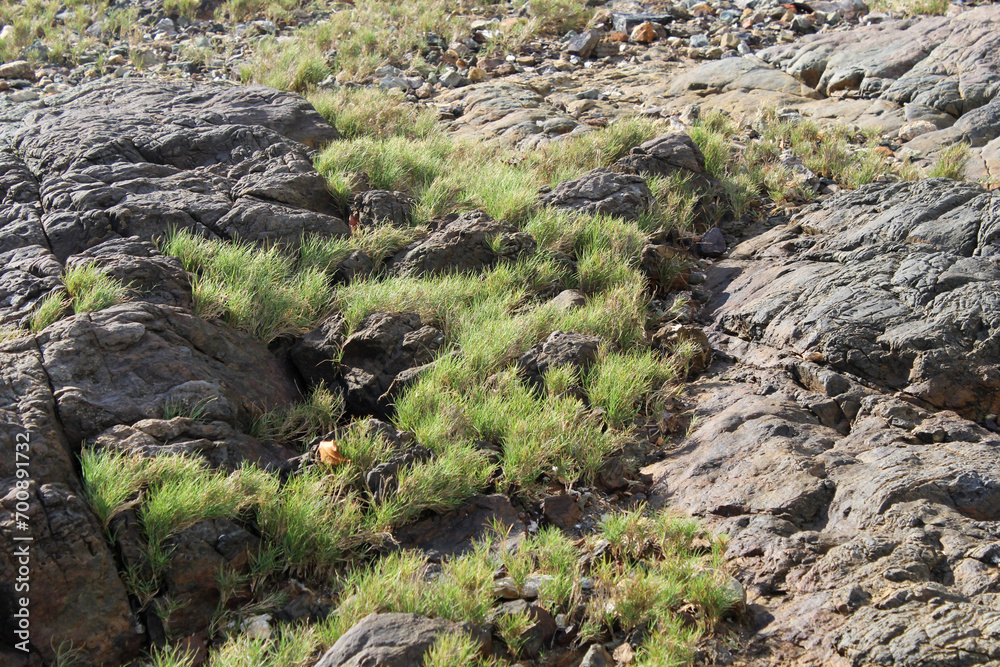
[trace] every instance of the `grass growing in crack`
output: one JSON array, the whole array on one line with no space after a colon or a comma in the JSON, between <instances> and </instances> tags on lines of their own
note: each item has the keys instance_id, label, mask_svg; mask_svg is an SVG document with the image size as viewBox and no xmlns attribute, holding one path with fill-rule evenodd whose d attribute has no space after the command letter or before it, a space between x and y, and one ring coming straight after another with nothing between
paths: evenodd
<instances>
[{"instance_id":1,"label":"grass growing in crack","mask_svg":"<svg viewBox=\"0 0 1000 667\"><path fill-rule=\"evenodd\" d=\"M179 258L187 270L193 274L194 313L206 318L218 317L237 328L247 331L266 343L280 336L308 330L328 313L332 292L326 273L318 268L297 270L292 255L277 247L261 248L251 244L209 241L182 229L171 233L162 244L162 253Z\"/></svg>"},{"instance_id":2,"label":"grass growing in crack","mask_svg":"<svg viewBox=\"0 0 1000 667\"><path fill-rule=\"evenodd\" d=\"M101 272L96 266L86 265L68 269L63 276L63 280L70 299L70 304L75 314L97 311L122 302L126 299L126 288L120 281Z\"/></svg>"},{"instance_id":3,"label":"grass growing in crack","mask_svg":"<svg viewBox=\"0 0 1000 667\"><path fill-rule=\"evenodd\" d=\"M62 290L57 290L50 293L36 304L36 306L29 322L29 328L31 332L38 333L60 319L67 311L69 304L65 294Z\"/></svg>"},{"instance_id":4,"label":"grass growing in crack","mask_svg":"<svg viewBox=\"0 0 1000 667\"><path fill-rule=\"evenodd\" d=\"M256 417L248 430L250 434L259 439L289 444L300 442L305 443L331 431L344 414L344 402L342 396L322 386L316 386L310 391L302 402L290 406L261 413Z\"/></svg>"},{"instance_id":5,"label":"grass growing in crack","mask_svg":"<svg viewBox=\"0 0 1000 667\"><path fill-rule=\"evenodd\" d=\"M641 409L639 399L677 374L674 364L650 351L643 350L618 353L604 351L584 380L584 387L593 404L604 409L606 422L620 428L632 422Z\"/></svg>"},{"instance_id":6,"label":"grass growing in crack","mask_svg":"<svg viewBox=\"0 0 1000 667\"><path fill-rule=\"evenodd\" d=\"M394 91L385 91L378 88L340 88L333 90L320 90L307 98L320 114L336 127L343 139L350 140L365 137L384 139L395 136L417 139L425 138L438 131L435 125L435 114L429 110L421 110L406 102L404 96Z\"/></svg>"}]
</instances>

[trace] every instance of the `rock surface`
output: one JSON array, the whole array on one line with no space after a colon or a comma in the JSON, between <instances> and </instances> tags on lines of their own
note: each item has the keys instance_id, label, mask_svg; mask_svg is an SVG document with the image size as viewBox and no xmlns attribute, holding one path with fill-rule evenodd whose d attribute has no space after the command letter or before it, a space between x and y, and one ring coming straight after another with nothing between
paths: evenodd
<instances>
[{"instance_id":1,"label":"rock surface","mask_svg":"<svg viewBox=\"0 0 1000 667\"><path fill-rule=\"evenodd\" d=\"M1000 312L994 242L995 197L978 186L941 179L914 183L875 184L831 198L800 213L793 221L735 247L729 258L711 266L705 286L714 294L701 313L721 354L705 378L689 385L681 396L700 419L665 460L644 469L654 477L653 501L702 516L730 535L727 556L750 591L750 611L756 625L756 655L762 664L831 664L960 665L991 664L1000 657L1000 616L995 607L1000 575L988 555L999 538L1000 479L995 463L1000 452L1000 436L986 428L997 413L997 364L994 325Z\"/></svg>"},{"instance_id":2,"label":"rock surface","mask_svg":"<svg viewBox=\"0 0 1000 667\"><path fill-rule=\"evenodd\" d=\"M644 179L639 176L614 172L603 168L597 168L578 178L562 182L555 189L540 196L539 202L544 205L580 211L585 213L614 215L629 219L636 219L641 212L649 208L653 202L653 196Z\"/></svg>"},{"instance_id":3,"label":"rock surface","mask_svg":"<svg viewBox=\"0 0 1000 667\"><path fill-rule=\"evenodd\" d=\"M90 86L48 102L42 109L30 111L3 132L12 147L5 154L7 172L26 174L3 227L3 250L12 249L14 243L47 245L60 260L113 238L135 236L147 241L164 235L168 228L189 229L205 236L296 244L303 233L344 234L349 232L302 142L318 145L336 139L336 132L299 97L263 88L134 81Z\"/></svg>"}]
</instances>

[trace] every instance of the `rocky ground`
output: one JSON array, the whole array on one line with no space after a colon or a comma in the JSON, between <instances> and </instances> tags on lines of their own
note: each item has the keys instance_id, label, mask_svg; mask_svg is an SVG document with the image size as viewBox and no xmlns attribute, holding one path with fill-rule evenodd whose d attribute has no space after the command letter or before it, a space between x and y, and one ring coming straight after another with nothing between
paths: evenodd
<instances>
[{"instance_id":1,"label":"rocky ground","mask_svg":"<svg viewBox=\"0 0 1000 667\"><path fill-rule=\"evenodd\" d=\"M1000 664L1000 266L1000 5L951 3L868 7L859 2L534 3L477 7L429 17L418 35L404 12L353 50L368 4L142 2L2 9L0 78L0 412L0 591L2 664L535 665L683 664L964 666Z\"/></svg>"}]
</instances>

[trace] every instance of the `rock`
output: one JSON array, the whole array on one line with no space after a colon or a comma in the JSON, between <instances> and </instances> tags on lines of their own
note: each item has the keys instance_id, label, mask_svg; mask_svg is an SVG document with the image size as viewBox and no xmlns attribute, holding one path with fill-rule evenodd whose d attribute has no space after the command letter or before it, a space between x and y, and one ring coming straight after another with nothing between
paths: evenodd
<instances>
[{"instance_id":1,"label":"rock","mask_svg":"<svg viewBox=\"0 0 1000 667\"><path fill-rule=\"evenodd\" d=\"M564 530L572 529L582 516L581 510L575 499L570 494L543 497L541 505L543 515L552 524Z\"/></svg>"},{"instance_id":2,"label":"rock","mask_svg":"<svg viewBox=\"0 0 1000 667\"><path fill-rule=\"evenodd\" d=\"M35 71L33 65L25 60L16 60L0 65L0 79L18 79L35 80Z\"/></svg>"},{"instance_id":3,"label":"rock","mask_svg":"<svg viewBox=\"0 0 1000 667\"><path fill-rule=\"evenodd\" d=\"M704 48L708 47L710 43L707 35L703 33L699 33L692 35L689 41L690 46L695 49Z\"/></svg>"},{"instance_id":4,"label":"rock","mask_svg":"<svg viewBox=\"0 0 1000 667\"><path fill-rule=\"evenodd\" d=\"M454 70L447 70L439 79L441 85L447 88L454 88L469 85L470 81Z\"/></svg>"},{"instance_id":5,"label":"rock","mask_svg":"<svg viewBox=\"0 0 1000 667\"><path fill-rule=\"evenodd\" d=\"M808 99L821 99L822 95L788 74L753 56L746 56L741 58L728 58L713 62L703 64L675 78L668 91L671 95L680 96L691 91L701 96L731 91L759 90L786 94Z\"/></svg>"},{"instance_id":6,"label":"rock","mask_svg":"<svg viewBox=\"0 0 1000 667\"><path fill-rule=\"evenodd\" d=\"M390 264L393 269L403 275L424 275L451 272L480 271L493 265L502 260L512 260L534 252L536 245L533 239L505 221L498 221L481 211L472 211L444 224L424 239L397 254Z\"/></svg>"},{"instance_id":7,"label":"rock","mask_svg":"<svg viewBox=\"0 0 1000 667\"><path fill-rule=\"evenodd\" d=\"M862 377L887 391L903 390L940 409L951 409L976 420L1000 411L1000 399L995 398L1000 379L993 370L1000 357L977 341L992 334L992 313L1000 311L995 295L1000 272L990 258L1000 256L1000 232L991 221L1000 199L977 185L941 179L912 182L875 184L835 196L796 218L790 226L776 229L734 249L735 264L717 263L709 272L709 285L727 281L726 298L713 301L708 310L724 329L773 348L819 351L832 369ZM781 244L780 261L743 263ZM740 265L738 279L731 271ZM810 236L799 236L807 228Z\"/></svg>"},{"instance_id":8,"label":"rock","mask_svg":"<svg viewBox=\"0 0 1000 667\"><path fill-rule=\"evenodd\" d=\"M572 367L578 372L582 374L596 361L601 341L599 337L575 332L555 331L548 336L546 340L533 346L518 359L518 363L522 368L529 383L540 389L544 388L543 376L547 370L554 367L567 365Z\"/></svg>"},{"instance_id":9,"label":"rock","mask_svg":"<svg viewBox=\"0 0 1000 667\"><path fill-rule=\"evenodd\" d=\"M482 81L487 78L487 72L483 68L477 67L473 67L469 69L468 76L469 81L473 83L477 83Z\"/></svg>"},{"instance_id":10,"label":"rock","mask_svg":"<svg viewBox=\"0 0 1000 667\"><path fill-rule=\"evenodd\" d=\"M56 417L56 401L39 351L33 339L25 338L0 345L0 402L5 416L0 426L0 446L9 454L0 458L0 529L7 537L0 545L0 576L5 583L0 589L0 603L12 620L21 608L19 601L25 591L15 590L22 563L21 546L29 543L30 593L30 646L41 660L54 663L58 647L70 642L88 664L117 664L137 657L144 637L135 630L136 622L114 558L103 532L87 504L76 475L70 444L66 439ZM27 487L17 472L22 456L27 456L30 463ZM8 647L19 641L13 627L9 627ZM17 512L26 517L27 529L16 526ZM24 654L19 651L9 664L23 664ZM17 541L19 537L30 537L32 541Z\"/></svg>"},{"instance_id":11,"label":"rock","mask_svg":"<svg viewBox=\"0 0 1000 667\"><path fill-rule=\"evenodd\" d=\"M628 154L616 161L612 167L615 171L646 176L668 176L678 172L691 176L695 184L709 186L709 180L705 172L704 157L697 146L685 132L669 132L630 149Z\"/></svg>"},{"instance_id":12,"label":"rock","mask_svg":"<svg viewBox=\"0 0 1000 667\"><path fill-rule=\"evenodd\" d=\"M697 373L706 370L711 363L712 357L711 345L707 336L703 330L695 326L679 324L670 324L659 329L652 337L653 344L659 347L669 354L681 353L681 358L687 363L689 372Z\"/></svg>"},{"instance_id":13,"label":"rock","mask_svg":"<svg viewBox=\"0 0 1000 667\"><path fill-rule=\"evenodd\" d=\"M117 305L97 312L78 315L56 322L36 337L43 364L57 400L60 419L68 439L74 445L117 424L133 424L143 419L162 417L168 404L204 405L204 417L232 423L249 417L252 411L282 406L298 400L299 394L285 372L261 342L221 324L211 324L181 309L144 302Z\"/></svg>"},{"instance_id":14,"label":"rock","mask_svg":"<svg viewBox=\"0 0 1000 667\"><path fill-rule=\"evenodd\" d=\"M565 48L565 51L570 54L582 58L588 58L593 52L600 40L600 34L596 31L585 31L570 39Z\"/></svg>"},{"instance_id":15,"label":"rock","mask_svg":"<svg viewBox=\"0 0 1000 667\"><path fill-rule=\"evenodd\" d=\"M496 617L512 614L526 614L532 623L520 636L522 643L521 652L529 656L538 656L543 647L555 635L557 628L555 621L551 614L540 605L532 604L520 599L503 603L496 609Z\"/></svg>"},{"instance_id":16,"label":"rock","mask_svg":"<svg viewBox=\"0 0 1000 667\"><path fill-rule=\"evenodd\" d=\"M491 526L498 523L507 531L505 540L507 548L514 548L526 535L525 527L508 498L502 494L469 497L458 509L415 522L396 530L392 536L404 548L419 549L435 560L468 553L476 542L491 534Z\"/></svg>"},{"instance_id":17,"label":"rock","mask_svg":"<svg viewBox=\"0 0 1000 667\"><path fill-rule=\"evenodd\" d=\"M178 259L164 256L151 243L142 241L137 237L112 239L99 244L79 254L70 256L65 263L67 269L89 265L97 266L104 274L114 278L126 286L128 298L188 309L193 305L191 284L187 273Z\"/></svg>"},{"instance_id":18,"label":"rock","mask_svg":"<svg viewBox=\"0 0 1000 667\"><path fill-rule=\"evenodd\" d=\"M578 290L572 289L568 289L561 292L550 301L550 304L561 311L566 311L585 306L586 304L586 295Z\"/></svg>"},{"instance_id":19,"label":"rock","mask_svg":"<svg viewBox=\"0 0 1000 667\"><path fill-rule=\"evenodd\" d=\"M788 45L772 47L759 52L761 58L780 67L821 93L829 94L842 90L856 90L866 97L874 97L898 103L919 103L956 116L984 105L997 95L996 75L988 58L1000 48L1000 7L985 6L951 17L932 17L898 20L842 31L833 31L805 37Z\"/></svg>"},{"instance_id":20,"label":"rock","mask_svg":"<svg viewBox=\"0 0 1000 667\"><path fill-rule=\"evenodd\" d=\"M635 219L642 211L647 209L652 205L653 197L644 179L636 175L617 173L601 167L588 172L579 178L562 182L553 191L542 194L539 198L540 204L582 211L587 213L616 215L628 219Z\"/></svg>"},{"instance_id":21,"label":"rock","mask_svg":"<svg viewBox=\"0 0 1000 667\"><path fill-rule=\"evenodd\" d=\"M54 256L45 248L35 245L31 245L0 254L0 324L19 327L27 329L35 309L39 302L55 290L62 290L63 286L61 277L62 267Z\"/></svg>"},{"instance_id":22,"label":"rock","mask_svg":"<svg viewBox=\"0 0 1000 667\"><path fill-rule=\"evenodd\" d=\"M903 141L909 141L919 136L930 132L934 132L937 128L934 124L928 121L921 120L908 123L899 129L898 136Z\"/></svg>"},{"instance_id":23,"label":"rock","mask_svg":"<svg viewBox=\"0 0 1000 667\"><path fill-rule=\"evenodd\" d=\"M353 198L352 207L360 226L364 227L382 224L388 224L399 227L408 227L412 224L415 202L412 197L400 192L393 192L382 190L368 190Z\"/></svg>"},{"instance_id":24,"label":"rock","mask_svg":"<svg viewBox=\"0 0 1000 667\"><path fill-rule=\"evenodd\" d=\"M697 245L698 250L701 255L708 257L719 257L723 255L728 247L723 233L718 227L714 227L703 235Z\"/></svg>"},{"instance_id":25,"label":"rock","mask_svg":"<svg viewBox=\"0 0 1000 667\"><path fill-rule=\"evenodd\" d=\"M289 354L291 361L310 387L321 385L332 387L337 386L342 377L339 361L345 334L343 317L336 313L323 321L315 328L294 343Z\"/></svg>"},{"instance_id":26,"label":"rock","mask_svg":"<svg viewBox=\"0 0 1000 667\"><path fill-rule=\"evenodd\" d=\"M431 619L413 614L391 613L375 614L367 616L338 639L316 664L317 667L408 667L422 663L422 657L441 634L463 632L479 640L486 651L490 644L488 636L477 628L467 623L457 623L441 619Z\"/></svg>"},{"instance_id":27,"label":"rock","mask_svg":"<svg viewBox=\"0 0 1000 667\"><path fill-rule=\"evenodd\" d=\"M594 644L589 647L580 664L579 667L612 667L615 663L612 657L602 645L598 644Z\"/></svg>"},{"instance_id":28,"label":"rock","mask_svg":"<svg viewBox=\"0 0 1000 667\"><path fill-rule=\"evenodd\" d=\"M89 440L87 445L98 452L104 449L151 458L169 455L183 455L201 458L210 466L228 473L234 472L247 462L263 469L278 472L289 469L289 461L295 454L274 443L262 443L247 435L240 433L224 422L208 422L186 416L178 416L170 419L144 419L130 426L116 425ZM176 404L175 409L196 414L205 406Z\"/></svg>"},{"instance_id":29,"label":"rock","mask_svg":"<svg viewBox=\"0 0 1000 667\"><path fill-rule=\"evenodd\" d=\"M392 495L398 488L396 476L400 468L429 460L433 456L429 449L417 444L408 447L402 451L398 451L366 473L365 478L365 484L374 500L379 501Z\"/></svg>"},{"instance_id":30,"label":"rock","mask_svg":"<svg viewBox=\"0 0 1000 667\"><path fill-rule=\"evenodd\" d=\"M312 232L327 235L349 233L321 176L313 169L308 149L300 141L315 145L337 138L336 132L302 98L267 88L129 80L92 84L47 104L43 109L28 112L21 123L3 130L14 150L4 158L15 170L36 175L18 185L18 202L45 201L43 216L15 209L17 224L36 239L44 231L47 245L60 260L112 238L136 236L147 242L163 236L169 228L187 229L206 236L297 244L303 233ZM10 221L1 228L7 234Z\"/></svg>"},{"instance_id":31,"label":"rock","mask_svg":"<svg viewBox=\"0 0 1000 667\"><path fill-rule=\"evenodd\" d=\"M341 364L346 409L352 414L386 416L390 410L390 402L393 395L403 388L397 384L397 377L407 370L422 366L432 361L434 354L444 342L444 336L435 328L422 325L419 315L412 313L374 313L361 322L356 330L344 341L341 354Z\"/></svg>"},{"instance_id":32,"label":"rock","mask_svg":"<svg viewBox=\"0 0 1000 667\"><path fill-rule=\"evenodd\" d=\"M614 31L626 34L631 34L636 27L647 22L661 25L672 22L674 18L671 14L663 14L659 15L636 13L627 13L613 12L611 17Z\"/></svg>"},{"instance_id":33,"label":"rock","mask_svg":"<svg viewBox=\"0 0 1000 667\"><path fill-rule=\"evenodd\" d=\"M648 22L644 22L633 29L629 38L631 42L638 43L647 44L660 39L665 39L667 36L667 32L661 25Z\"/></svg>"}]
</instances>

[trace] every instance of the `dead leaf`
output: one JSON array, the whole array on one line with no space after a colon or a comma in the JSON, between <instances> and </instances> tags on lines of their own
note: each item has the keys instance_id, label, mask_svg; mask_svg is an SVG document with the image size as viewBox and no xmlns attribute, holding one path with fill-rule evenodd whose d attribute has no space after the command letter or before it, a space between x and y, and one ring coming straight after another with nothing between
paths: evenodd
<instances>
[{"instance_id":1,"label":"dead leaf","mask_svg":"<svg viewBox=\"0 0 1000 667\"><path fill-rule=\"evenodd\" d=\"M320 442L318 450L320 461L325 464L335 466L350 462L350 460L345 458L338 450L336 441L330 440Z\"/></svg>"}]
</instances>

